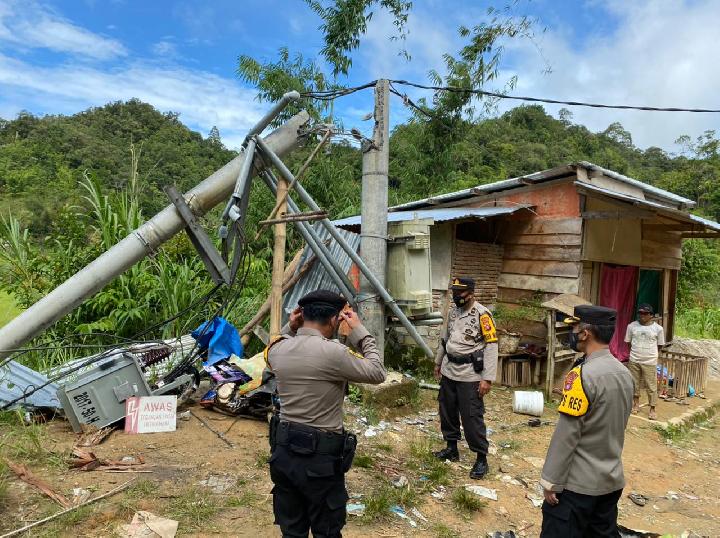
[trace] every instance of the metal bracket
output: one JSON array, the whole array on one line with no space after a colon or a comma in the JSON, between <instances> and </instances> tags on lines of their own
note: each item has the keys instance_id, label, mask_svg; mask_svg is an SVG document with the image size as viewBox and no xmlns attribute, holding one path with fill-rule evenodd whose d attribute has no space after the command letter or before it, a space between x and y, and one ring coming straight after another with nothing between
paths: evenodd
<instances>
[{"instance_id":1,"label":"metal bracket","mask_svg":"<svg viewBox=\"0 0 720 538\"><path fill-rule=\"evenodd\" d=\"M167 185L164 189L169 199L177 209L179 214L186 224L186 231L193 245L200 255L205 266L214 282L217 284L225 283L229 286L231 279L230 269L205 231L198 223L192 211L185 201L181 193L172 185Z\"/></svg>"}]
</instances>

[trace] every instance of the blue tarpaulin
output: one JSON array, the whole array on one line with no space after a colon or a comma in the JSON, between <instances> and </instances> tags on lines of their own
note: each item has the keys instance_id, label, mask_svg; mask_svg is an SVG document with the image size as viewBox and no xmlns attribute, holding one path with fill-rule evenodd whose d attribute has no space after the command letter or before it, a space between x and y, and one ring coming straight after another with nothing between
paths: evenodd
<instances>
[{"instance_id":1,"label":"blue tarpaulin","mask_svg":"<svg viewBox=\"0 0 720 538\"><path fill-rule=\"evenodd\" d=\"M215 317L212 321L203 323L195 330L191 334L197 341L201 351L207 350L207 358L204 364L208 365L212 365L223 359L227 359L233 354L240 358L243 356L243 348L239 333L235 327L222 317Z\"/></svg>"}]
</instances>

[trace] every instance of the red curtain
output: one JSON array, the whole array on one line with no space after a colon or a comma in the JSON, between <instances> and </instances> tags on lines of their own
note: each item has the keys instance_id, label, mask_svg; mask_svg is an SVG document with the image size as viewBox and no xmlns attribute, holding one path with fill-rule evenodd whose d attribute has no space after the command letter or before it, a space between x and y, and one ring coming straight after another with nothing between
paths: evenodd
<instances>
[{"instance_id":1,"label":"red curtain","mask_svg":"<svg viewBox=\"0 0 720 538\"><path fill-rule=\"evenodd\" d=\"M599 304L617 310L617 321L615 334L610 344L610 351L620 361L627 361L629 357L629 345L624 340L627 327L633 320L638 274L638 268L630 266L616 266L603 264L601 275L600 293Z\"/></svg>"}]
</instances>

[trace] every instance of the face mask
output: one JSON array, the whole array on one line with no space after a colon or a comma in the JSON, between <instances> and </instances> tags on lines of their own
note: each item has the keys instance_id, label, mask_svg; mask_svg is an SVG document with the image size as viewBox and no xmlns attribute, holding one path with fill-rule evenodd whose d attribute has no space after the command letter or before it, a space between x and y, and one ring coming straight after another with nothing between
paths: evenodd
<instances>
[{"instance_id":1,"label":"face mask","mask_svg":"<svg viewBox=\"0 0 720 538\"><path fill-rule=\"evenodd\" d=\"M460 307L467 303L467 299L464 297L460 295L454 295L453 298L453 302L454 302L456 306Z\"/></svg>"},{"instance_id":2,"label":"face mask","mask_svg":"<svg viewBox=\"0 0 720 538\"><path fill-rule=\"evenodd\" d=\"M576 333L572 332L569 337L568 342L569 347L574 351L579 352L583 352L581 351L583 350L579 349L579 345L582 341L579 338L580 333Z\"/></svg>"}]
</instances>

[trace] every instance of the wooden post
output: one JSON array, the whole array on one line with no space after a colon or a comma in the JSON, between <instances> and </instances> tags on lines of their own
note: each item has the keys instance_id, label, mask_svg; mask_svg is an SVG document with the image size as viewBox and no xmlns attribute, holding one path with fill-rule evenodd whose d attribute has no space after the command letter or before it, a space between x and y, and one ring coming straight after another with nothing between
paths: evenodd
<instances>
[{"instance_id":1,"label":"wooden post","mask_svg":"<svg viewBox=\"0 0 720 538\"><path fill-rule=\"evenodd\" d=\"M279 223L274 225L274 237L273 260L271 283L270 336L271 340L280 334L282 317L282 291L285 262L286 230L286 223ZM280 214L284 213L287 209L287 205L286 201L288 189L288 182L281 176L278 181L276 196L276 205Z\"/></svg>"},{"instance_id":2,"label":"wooden post","mask_svg":"<svg viewBox=\"0 0 720 538\"><path fill-rule=\"evenodd\" d=\"M546 401L550 401L551 396L554 383L555 346L555 310L549 309L547 313L547 319L546 319L548 335L547 348L547 360L545 392L545 397Z\"/></svg>"}]
</instances>

